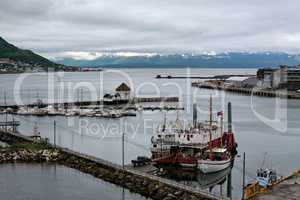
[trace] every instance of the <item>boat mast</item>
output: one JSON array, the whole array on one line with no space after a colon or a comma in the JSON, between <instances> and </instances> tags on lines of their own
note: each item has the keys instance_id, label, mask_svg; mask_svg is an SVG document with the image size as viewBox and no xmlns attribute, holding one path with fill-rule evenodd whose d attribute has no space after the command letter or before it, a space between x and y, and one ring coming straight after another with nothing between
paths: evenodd
<instances>
[{"instance_id":1,"label":"boat mast","mask_svg":"<svg viewBox=\"0 0 300 200\"><path fill-rule=\"evenodd\" d=\"M163 131L165 131L166 127L166 121L167 121L166 117L166 113L164 111L164 118L163 127Z\"/></svg>"},{"instance_id":2,"label":"boat mast","mask_svg":"<svg viewBox=\"0 0 300 200\"><path fill-rule=\"evenodd\" d=\"M212 143L211 145L212 141L212 96L210 95L209 110L209 158L212 159Z\"/></svg>"},{"instance_id":3,"label":"boat mast","mask_svg":"<svg viewBox=\"0 0 300 200\"><path fill-rule=\"evenodd\" d=\"M197 126L197 105L195 102L193 105L193 125L195 129Z\"/></svg>"},{"instance_id":4,"label":"boat mast","mask_svg":"<svg viewBox=\"0 0 300 200\"><path fill-rule=\"evenodd\" d=\"M223 145L223 131L224 121L223 112L222 110L221 117L221 144L220 142L222 148Z\"/></svg>"}]
</instances>

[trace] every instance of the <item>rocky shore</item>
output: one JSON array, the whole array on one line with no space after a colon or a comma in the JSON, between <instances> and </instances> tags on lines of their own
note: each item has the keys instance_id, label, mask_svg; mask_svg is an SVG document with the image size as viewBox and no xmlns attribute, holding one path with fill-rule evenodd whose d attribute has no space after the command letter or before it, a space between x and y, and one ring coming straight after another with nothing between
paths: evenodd
<instances>
[{"instance_id":1,"label":"rocky shore","mask_svg":"<svg viewBox=\"0 0 300 200\"><path fill-rule=\"evenodd\" d=\"M4 163L21 162L31 162L29 163L36 162L56 162L58 159L59 152L56 150L51 150L51 151L46 149L44 150L35 151L24 149L19 149L21 150L9 151L2 151L0 154L0 163Z\"/></svg>"},{"instance_id":2,"label":"rocky shore","mask_svg":"<svg viewBox=\"0 0 300 200\"><path fill-rule=\"evenodd\" d=\"M62 149L57 149L45 144L36 144L10 134L0 132L0 140L12 145L6 149L1 149L0 154L0 163L23 162L29 163L36 162L54 162L68 167L73 168L92 175L95 177L102 179L106 181L123 187L131 191L142 195L143 196L156 200L173 200L177 199L192 200L205 200L216 199L199 193L178 188L173 185L161 182L150 177L139 175L129 171L103 164L75 154L70 153Z\"/></svg>"}]
</instances>

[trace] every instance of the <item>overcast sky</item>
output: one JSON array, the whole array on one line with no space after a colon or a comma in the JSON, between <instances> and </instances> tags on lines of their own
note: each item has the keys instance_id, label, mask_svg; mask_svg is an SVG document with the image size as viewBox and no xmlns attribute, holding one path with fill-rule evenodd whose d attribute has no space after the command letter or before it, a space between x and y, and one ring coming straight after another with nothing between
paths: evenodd
<instances>
[{"instance_id":1,"label":"overcast sky","mask_svg":"<svg viewBox=\"0 0 300 200\"><path fill-rule=\"evenodd\" d=\"M117 0L0 0L0 35L20 47L33 50L49 57L62 56L87 56L97 52L142 52L175 53L191 52L198 53L206 52L241 51L271 51L300 52L300 0L294 0L230 0Z\"/></svg>"}]
</instances>

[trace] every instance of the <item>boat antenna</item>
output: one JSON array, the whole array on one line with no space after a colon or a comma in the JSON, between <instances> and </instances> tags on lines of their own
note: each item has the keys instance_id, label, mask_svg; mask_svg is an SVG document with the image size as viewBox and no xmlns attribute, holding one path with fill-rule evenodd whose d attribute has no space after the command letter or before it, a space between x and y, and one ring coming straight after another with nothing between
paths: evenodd
<instances>
[{"instance_id":1,"label":"boat antenna","mask_svg":"<svg viewBox=\"0 0 300 200\"><path fill-rule=\"evenodd\" d=\"M263 160L261 166L261 168L263 168L265 164L267 153L266 151L264 154Z\"/></svg>"},{"instance_id":2,"label":"boat antenna","mask_svg":"<svg viewBox=\"0 0 300 200\"><path fill-rule=\"evenodd\" d=\"M210 150L209 154L209 158L212 159L212 141L211 143L212 139L212 95L210 95L209 106L209 150Z\"/></svg>"}]
</instances>

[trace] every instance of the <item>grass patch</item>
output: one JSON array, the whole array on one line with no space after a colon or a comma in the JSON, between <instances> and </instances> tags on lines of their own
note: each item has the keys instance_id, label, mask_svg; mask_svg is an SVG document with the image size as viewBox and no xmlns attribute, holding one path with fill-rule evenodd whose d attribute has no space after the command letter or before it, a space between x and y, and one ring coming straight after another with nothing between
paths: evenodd
<instances>
[{"instance_id":1,"label":"grass patch","mask_svg":"<svg viewBox=\"0 0 300 200\"><path fill-rule=\"evenodd\" d=\"M4 148L8 151L15 151L23 149L34 151L36 151L48 149L52 149L52 147L51 147L46 143L16 143L18 144L14 144L6 148Z\"/></svg>"}]
</instances>

